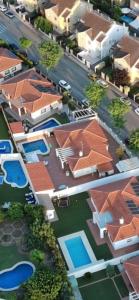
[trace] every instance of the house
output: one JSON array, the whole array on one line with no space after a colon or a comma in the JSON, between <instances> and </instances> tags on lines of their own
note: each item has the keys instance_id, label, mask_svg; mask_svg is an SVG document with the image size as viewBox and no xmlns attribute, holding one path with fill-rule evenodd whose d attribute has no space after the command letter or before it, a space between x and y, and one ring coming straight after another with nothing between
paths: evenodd
<instances>
[{"instance_id":1,"label":"house","mask_svg":"<svg viewBox=\"0 0 139 300\"><path fill-rule=\"evenodd\" d=\"M137 39L130 36L127 36L123 37L119 43L118 42L117 48L114 52L113 56L114 58L114 67L120 69L120 70L125 69L128 71L130 78L131 83L133 83L139 80L139 42Z\"/></svg>"},{"instance_id":2,"label":"house","mask_svg":"<svg viewBox=\"0 0 139 300\"><path fill-rule=\"evenodd\" d=\"M84 121L72 124L70 124L54 129L54 135L59 147L56 151L57 155L61 162L63 168L68 167L74 178L77 178L89 174L97 174L101 177L107 175L114 174L113 159L108 149L109 147L107 138L103 130L97 121L97 120L93 119L92 121Z\"/></svg>"},{"instance_id":3,"label":"house","mask_svg":"<svg viewBox=\"0 0 139 300\"><path fill-rule=\"evenodd\" d=\"M101 60L110 54L110 50L114 44L116 44L124 35L128 33L128 30L126 26L118 24L114 21L112 21L109 17L105 17L101 14L93 10L92 11L88 11L84 16L84 17L80 19L80 23L79 21L76 26L77 36L78 47L82 49L82 51L78 53L78 57L82 59L84 62L88 62L92 64L94 64L99 61Z\"/></svg>"},{"instance_id":4,"label":"house","mask_svg":"<svg viewBox=\"0 0 139 300\"><path fill-rule=\"evenodd\" d=\"M97 225L100 233L100 238L108 237L112 245L115 250L129 246L134 244L139 243L139 183L136 177L130 178L115 182L109 184L104 186L99 187L90 191L91 201L92 207L93 223Z\"/></svg>"},{"instance_id":5,"label":"house","mask_svg":"<svg viewBox=\"0 0 139 300\"><path fill-rule=\"evenodd\" d=\"M139 11L139 0L130 0L130 8L136 12L138 13Z\"/></svg>"},{"instance_id":6,"label":"house","mask_svg":"<svg viewBox=\"0 0 139 300\"><path fill-rule=\"evenodd\" d=\"M124 268L131 285L132 285L133 291L129 293L129 300L138 300L139 298L139 256L134 256L136 257L133 257L124 262Z\"/></svg>"},{"instance_id":7,"label":"house","mask_svg":"<svg viewBox=\"0 0 139 300\"><path fill-rule=\"evenodd\" d=\"M51 82L44 78L33 69L31 69L11 79L7 80L3 83L0 86L2 94L5 96L5 100L9 105L9 113L12 112L17 116L17 120L21 120L28 119L32 123L38 122L39 118L43 119L57 111L61 111L62 107L62 96L59 95Z\"/></svg>"},{"instance_id":8,"label":"house","mask_svg":"<svg viewBox=\"0 0 139 300\"><path fill-rule=\"evenodd\" d=\"M71 1L65 0L50 0L45 3L44 12L45 10L45 17L53 24L54 30L55 30L61 33L65 32L69 32L73 30L73 27L74 25L78 20L85 12L87 5L85 1L79 0L69 0Z\"/></svg>"},{"instance_id":9,"label":"house","mask_svg":"<svg viewBox=\"0 0 139 300\"><path fill-rule=\"evenodd\" d=\"M22 60L17 57L17 56L7 49L5 48L0 48L0 82L2 82L9 77L14 76L16 72L18 72L22 70Z\"/></svg>"}]
</instances>

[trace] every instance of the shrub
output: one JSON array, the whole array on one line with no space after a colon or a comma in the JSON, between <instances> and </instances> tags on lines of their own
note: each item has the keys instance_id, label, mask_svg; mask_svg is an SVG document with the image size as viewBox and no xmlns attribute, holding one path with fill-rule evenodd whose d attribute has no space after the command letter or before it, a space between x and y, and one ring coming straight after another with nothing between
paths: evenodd
<instances>
[{"instance_id":1,"label":"shrub","mask_svg":"<svg viewBox=\"0 0 139 300\"><path fill-rule=\"evenodd\" d=\"M4 221L5 217L5 215L3 211L1 209L0 211L0 223L2 223Z\"/></svg>"},{"instance_id":2,"label":"shrub","mask_svg":"<svg viewBox=\"0 0 139 300\"><path fill-rule=\"evenodd\" d=\"M122 147L118 147L116 150L116 154L119 159L122 159L124 155L124 149Z\"/></svg>"},{"instance_id":3,"label":"shrub","mask_svg":"<svg viewBox=\"0 0 139 300\"><path fill-rule=\"evenodd\" d=\"M12 220L17 220L23 218L24 214L24 210L23 205L19 202L13 202L10 207L8 211L8 217Z\"/></svg>"},{"instance_id":4,"label":"shrub","mask_svg":"<svg viewBox=\"0 0 139 300\"><path fill-rule=\"evenodd\" d=\"M40 29L47 34L52 33L53 29L52 23L51 23L45 18L41 16L38 16L35 20L34 24L37 29Z\"/></svg>"},{"instance_id":5,"label":"shrub","mask_svg":"<svg viewBox=\"0 0 139 300\"><path fill-rule=\"evenodd\" d=\"M106 269L106 275L111 278L111 277L115 276L115 267L112 265L108 265Z\"/></svg>"},{"instance_id":6,"label":"shrub","mask_svg":"<svg viewBox=\"0 0 139 300\"><path fill-rule=\"evenodd\" d=\"M92 273L91 272L87 272L84 274L84 278L87 279L91 279L92 275Z\"/></svg>"},{"instance_id":7,"label":"shrub","mask_svg":"<svg viewBox=\"0 0 139 300\"><path fill-rule=\"evenodd\" d=\"M35 249L31 251L30 254L30 259L35 263L39 264L43 262L44 262L45 257L45 253L43 251L36 249Z\"/></svg>"}]
</instances>

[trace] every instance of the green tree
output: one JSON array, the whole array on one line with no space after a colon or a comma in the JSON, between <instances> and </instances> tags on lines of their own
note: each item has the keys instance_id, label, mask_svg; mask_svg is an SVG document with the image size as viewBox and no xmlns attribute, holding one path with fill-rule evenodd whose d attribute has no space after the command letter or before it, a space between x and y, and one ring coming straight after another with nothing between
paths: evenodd
<instances>
[{"instance_id":1,"label":"green tree","mask_svg":"<svg viewBox=\"0 0 139 300\"><path fill-rule=\"evenodd\" d=\"M41 64L45 66L48 69L54 68L59 62L63 55L63 49L55 42L49 41L45 41L40 45L39 50L41 60Z\"/></svg>"},{"instance_id":2,"label":"green tree","mask_svg":"<svg viewBox=\"0 0 139 300\"><path fill-rule=\"evenodd\" d=\"M34 24L37 29L41 29L43 32L48 33L46 34L52 33L53 29L52 23L51 23L45 18L41 16L38 16L35 20Z\"/></svg>"},{"instance_id":3,"label":"green tree","mask_svg":"<svg viewBox=\"0 0 139 300\"><path fill-rule=\"evenodd\" d=\"M97 83L91 83L86 87L85 92L85 94L90 103L90 106L93 108L98 108L102 100L106 94L106 89L105 89L102 87Z\"/></svg>"},{"instance_id":4,"label":"green tree","mask_svg":"<svg viewBox=\"0 0 139 300\"><path fill-rule=\"evenodd\" d=\"M115 98L108 106L108 111L110 114L114 122L115 126L121 128L123 127L125 122L124 117L125 114L129 112L131 108L126 104L121 102L119 98Z\"/></svg>"},{"instance_id":5,"label":"green tree","mask_svg":"<svg viewBox=\"0 0 139 300\"><path fill-rule=\"evenodd\" d=\"M113 18L117 21L119 21L122 14L121 9L117 4L116 6L114 6L112 10Z\"/></svg>"},{"instance_id":6,"label":"green tree","mask_svg":"<svg viewBox=\"0 0 139 300\"><path fill-rule=\"evenodd\" d=\"M62 278L59 274L55 273L53 273L48 269L44 268L46 269L42 269L36 270L36 271L33 277L24 285L25 289L25 291L26 299L35 300L39 299L40 300L53 300L57 299L63 285ZM40 297L36 298L36 295Z\"/></svg>"},{"instance_id":7,"label":"green tree","mask_svg":"<svg viewBox=\"0 0 139 300\"><path fill-rule=\"evenodd\" d=\"M23 218L24 214L24 208L22 203L18 202L13 202L9 208L8 211L8 217L12 220L17 220Z\"/></svg>"},{"instance_id":8,"label":"green tree","mask_svg":"<svg viewBox=\"0 0 139 300\"><path fill-rule=\"evenodd\" d=\"M24 210L29 222L29 223L33 223L36 219L37 220L41 223L43 222L44 218L44 207L42 205L38 205L34 206L30 204L26 204L24 207Z\"/></svg>"},{"instance_id":9,"label":"green tree","mask_svg":"<svg viewBox=\"0 0 139 300\"><path fill-rule=\"evenodd\" d=\"M7 47L8 45L8 44L4 39L0 39L0 47Z\"/></svg>"},{"instance_id":10,"label":"green tree","mask_svg":"<svg viewBox=\"0 0 139 300\"><path fill-rule=\"evenodd\" d=\"M41 238L39 239L47 243L50 248L54 249L56 246L56 238L55 238L53 229L50 224L50 223L45 222L45 220L41 225L38 220L36 220L31 227L32 228L32 232L34 236Z\"/></svg>"},{"instance_id":11,"label":"green tree","mask_svg":"<svg viewBox=\"0 0 139 300\"><path fill-rule=\"evenodd\" d=\"M20 45L20 47L27 51L31 46L32 45L32 41L26 38L27 37L22 37L19 39Z\"/></svg>"},{"instance_id":12,"label":"green tree","mask_svg":"<svg viewBox=\"0 0 139 300\"><path fill-rule=\"evenodd\" d=\"M129 145L131 148L132 149L136 152L139 152L139 129L137 129L133 131L130 136L129 141Z\"/></svg>"},{"instance_id":13,"label":"green tree","mask_svg":"<svg viewBox=\"0 0 139 300\"><path fill-rule=\"evenodd\" d=\"M45 253L43 251L36 249L35 249L31 251L30 254L30 259L35 263L39 264L43 262L44 262L45 257Z\"/></svg>"}]
</instances>

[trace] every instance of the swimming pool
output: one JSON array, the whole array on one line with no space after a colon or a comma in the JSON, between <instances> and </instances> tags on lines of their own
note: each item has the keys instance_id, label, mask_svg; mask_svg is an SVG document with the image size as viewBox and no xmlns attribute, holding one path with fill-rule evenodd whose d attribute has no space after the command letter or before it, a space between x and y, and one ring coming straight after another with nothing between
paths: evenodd
<instances>
[{"instance_id":1,"label":"swimming pool","mask_svg":"<svg viewBox=\"0 0 139 300\"><path fill-rule=\"evenodd\" d=\"M1 166L5 174L4 179L4 181L8 184L9 184L14 187L22 188L26 186L28 182L23 170L23 169L19 160L7 160L3 162Z\"/></svg>"},{"instance_id":2,"label":"swimming pool","mask_svg":"<svg viewBox=\"0 0 139 300\"><path fill-rule=\"evenodd\" d=\"M0 154L4 154L13 153L13 146L10 140L0 140Z\"/></svg>"},{"instance_id":3,"label":"swimming pool","mask_svg":"<svg viewBox=\"0 0 139 300\"><path fill-rule=\"evenodd\" d=\"M132 17L127 15L123 15L121 18L122 21L128 24L129 24L133 21L134 21L135 18Z\"/></svg>"},{"instance_id":4,"label":"swimming pool","mask_svg":"<svg viewBox=\"0 0 139 300\"><path fill-rule=\"evenodd\" d=\"M80 236L73 238L66 241L65 240L65 244L68 250L70 256L72 260L73 264L75 268L80 267L84 265L90 264L91 262L91 260L86 249L82 240Z\"/></svg>"},{"instance_id":5,"label":"swimming pool","mask_svg":"<svg viewBox=\"0 0 139 300\"><path fill-rule=\"evenodd\" d=\"M41 125L36 126L33 128L33 132L49 128L57 127L57 126L61 124L55 119L54 118L47 120L47 121L40 124Z\"/></svg>"},{"instance_id":6,"label":"swimming pool","mask_svg":"<svg viewBox=\"0 0 139 300\"><path fill-rule=\"evenodd\" d=\"M25 153L33 152L37 152L37 154L47 154L49 152L49 148L45 141L42 139L34 141L30 142L24 143L22 145Z\"/></svg>"},{"instance_id":7,"label":"swimming pool","mask_svg":"<svg viewBox=\"0 0 139 300\"><path fill-rule=\"evenodd\" d=\"M96 263L96 258L90 245L86 235L84 231L81 231L71 234L58 238L58 241L59 243L64 256L70 272L80 272L82 268L83 269L85 273L85 269L86 269Z\"/></svg>"},{"instance_id":8,"label":"swimming pool","mask_svg":"<svg viewBox=\"0 0 139 300\"><path fill-rule=\"evenodd\" d=\"M22 284L30 278L33 274L35 270L35 268L33 264L29 262L25 261L18 263L11 268L10 269L6 269L0 272L0 291L9 291L18 289L20 286Z\"/></svg>"}]
</instances>

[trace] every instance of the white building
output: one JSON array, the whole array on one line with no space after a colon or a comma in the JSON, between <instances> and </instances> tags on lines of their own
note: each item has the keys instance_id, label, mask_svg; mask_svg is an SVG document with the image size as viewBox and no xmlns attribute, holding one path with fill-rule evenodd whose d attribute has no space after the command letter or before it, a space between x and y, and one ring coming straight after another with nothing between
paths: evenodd
<instances>
[{"instance_id":1,"label":"white building","mask_svg":"<svg viewBox=\"0 0 139 300\"><path fill-rule=\"evenodd\" d=\"M0 48L0 82L2 82L9 77L14 75L16 73L22 70L22 60L20 59L15 55L7 49L5 48Z\"/></svg>"}]
</instances>

